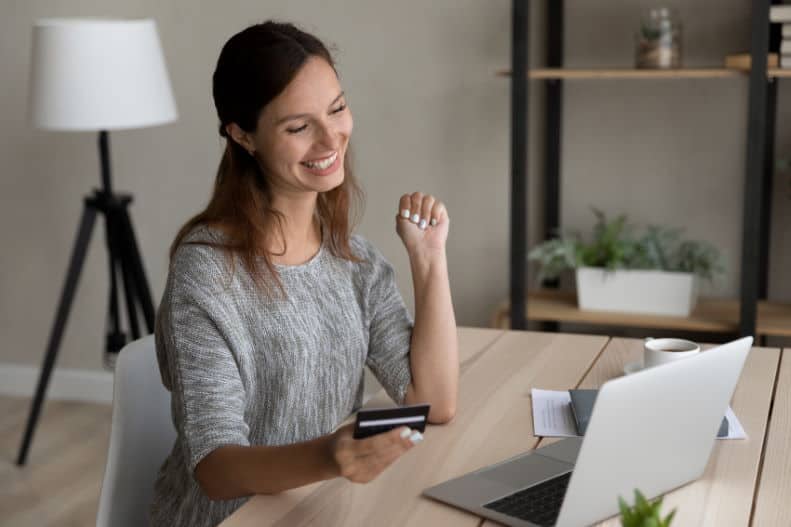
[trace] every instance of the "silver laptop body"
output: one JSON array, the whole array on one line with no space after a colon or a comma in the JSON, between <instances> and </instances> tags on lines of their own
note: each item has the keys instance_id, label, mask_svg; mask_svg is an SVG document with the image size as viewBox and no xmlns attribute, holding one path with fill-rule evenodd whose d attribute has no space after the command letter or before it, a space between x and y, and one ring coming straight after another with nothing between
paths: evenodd
<instances>
[{"instance_id":1,"label":"silver laptop body","mask_svg":"<svg viewBox=\"0 0 791 527\"><path fill-rule=\"evenodd\" d=\"M521 490L535 486L567 473L571 475L556 524L562 527L588 525L618 513L617 497L621 496L631 503L635 488L651 498L698 478L704 471L714 445L720 424L734 391L753 340L751 336L713 348L694 356L609 381L600 388L584 440L576 438L563 440L426 489L423 495L511 526L531 526L540 525L497 512L486 505Z\"/></svg>"}]
</instances>

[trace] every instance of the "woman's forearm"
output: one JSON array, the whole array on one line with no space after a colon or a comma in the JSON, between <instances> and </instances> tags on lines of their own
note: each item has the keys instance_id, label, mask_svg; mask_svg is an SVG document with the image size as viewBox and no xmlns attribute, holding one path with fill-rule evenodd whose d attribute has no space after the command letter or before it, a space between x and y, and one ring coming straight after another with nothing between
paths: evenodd
<instances>
[{"instance_id":1,"label":"woman's forearm","mask_svg":"<svg viewBox=\"0 0 791 527\"><path fill-rule=\"evenodd\" d=\"M446 255L443 249L428 256L422 255L410 255L410 261L414 287L415 309L415 321L411 341L410 363L412 375L412 383L408 390L406 400L407 404L425 402L432 404L428 419L433 422L447 422L455 416L458 392L459 363L458 354L457 331L450 290Z\"/></svg>"},{"instance_id":2,"label":"woman's forearm","mask_svg":"<svg viewBox=\"0 0 791 527\"><path fill-rule=\"evenodd\" d=\"M311 441L281 446L246 446L230 445L217 448L204 458L196 467L195 476L203 491L210 499L221 500L249 496L255 494L272 494L318 481L329 479L338 476L329 445L329 435Z\"/></svg>"}]
</instances>

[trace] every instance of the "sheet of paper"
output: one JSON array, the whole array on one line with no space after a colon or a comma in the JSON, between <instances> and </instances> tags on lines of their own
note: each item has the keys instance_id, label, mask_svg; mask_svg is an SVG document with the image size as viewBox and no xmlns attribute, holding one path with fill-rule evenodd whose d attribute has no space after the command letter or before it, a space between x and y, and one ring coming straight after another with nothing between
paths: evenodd
<instances>
[{"instance_id":1,"label":"sheet of paper","mask_svg":"<svg viewBox=\"0 0 791 527\"><path fill-rule=\"evenodd\" d=\"M531 392L534 432L534 436L561 437L577 437L577 432L570 406L571 399L568 391L558 391L537 389L533 388Z\"/></svg>"},{"instance_id":2,"label":"sheet of paper","mask_svg":"<svg viewBox=\"0 0 791 527\"><path fill-rule=\"evenodd\" d=\"M571 399L567 390L545 390L533 388L531 392L534 435L545 437L578 437L570 405ZM726 412L725 416L728 421L728 436L717 439L743 439L747 437L743 427L730 406Z\"/></svg>"},{"instance_id":3,"label":"sheet of paper","mask_svg":"<svg viewBox=\"0 0 791 527\"><path fill-rule=\"evenodd\" d=\"M728 435L724 437L718 437L718 439L746 439L747 437L746 433L731 407L729 406L726 412L725 416L728 422Z\"/></svg>"}]
</instances>

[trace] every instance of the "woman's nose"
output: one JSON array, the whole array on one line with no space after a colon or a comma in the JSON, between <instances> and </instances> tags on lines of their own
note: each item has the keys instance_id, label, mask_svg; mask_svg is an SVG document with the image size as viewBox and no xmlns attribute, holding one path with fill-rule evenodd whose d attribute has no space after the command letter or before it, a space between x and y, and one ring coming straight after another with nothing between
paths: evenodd
<instances>
[{"instance_id":1,"label":"woman's nose","mask_svg":"<svg viewBox=\"0 0 791 527\"><path fill-rule=\"evenodd\" d=\"M319 127L320 130L318 140L321 144L321 145L330 149L336 149L340 144L340 133L332 124L326 123Z\"/></svg>"}]
</instances>

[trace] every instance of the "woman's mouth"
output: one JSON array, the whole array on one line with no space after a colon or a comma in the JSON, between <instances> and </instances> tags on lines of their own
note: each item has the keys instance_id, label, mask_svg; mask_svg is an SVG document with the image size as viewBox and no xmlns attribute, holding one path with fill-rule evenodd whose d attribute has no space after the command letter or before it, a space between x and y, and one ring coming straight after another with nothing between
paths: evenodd
<instances>
[{"instance_id":1,"label":"woman's mouth","mask_svg":"<svg viewBox=\"0 0 791 527\"><path fill-rule=\"evenodd\" d=\"M337 169L340 164L340 158L337 151L326 157L309 161L300 162L300 164L313 174L322 176L332 174Z\"/></svg>"}]
</instances>

